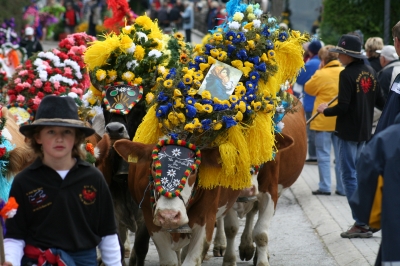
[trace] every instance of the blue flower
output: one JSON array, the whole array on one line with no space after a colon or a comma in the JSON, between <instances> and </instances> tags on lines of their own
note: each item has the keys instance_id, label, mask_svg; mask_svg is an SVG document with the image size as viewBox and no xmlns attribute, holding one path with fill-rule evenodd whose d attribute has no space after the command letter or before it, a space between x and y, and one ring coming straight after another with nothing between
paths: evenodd
<instances>
[{"instance_id":1,"label":"blue flower","mask_svg":"<svg viewBox=\"0 0 400 266\"><path fill-rule=\"evenodd\" d=\"M195 58L195 62L200 63L206 63L206 59L204 57L200 56L196 56Z\"/></svg>"},{"instance_id":2,"label":"blue flower","mask_svg":"<svg viewBox=\"0 0 400 266\"><path fill-rule=\"evenodd\" d=\"M256 65L256 70L260 71L261 72L266 72L267 68L266 69L266 65L264 62L258 65Z\"/></svg>"},{"instance_id":3,"label":"blue flower","mask_svg":"<svg viewBox=\"0 0 400 266\"><path fill-rule=\"evenodd\" d=\"M272 17L271 17L269 18L268 19L268 23L275 23L276 21L276 19Z\"/></svg>"},{"instance_id":4,"label":"blue flower","mask_svg":"<svg viewBox=\"0 0 400 266\"><path fill-rule=\"evenodd\" d=\"M165 105L161 105L157 110L156 115L158 117L162 117L166 115L169 111L169 110L172 105L173 104L169 103Z\"/></svg>"},{"instance_id":5,"label":"blue flower","mask_svg":"<svg viewBox=\"0 0 400 266\"><path fill-rule=\"evenodd\" d=\"M257 71L253 71L249 73L249 78L252 83L258 83L258 81L260 77L259 73Z\"/></svg>"},{"instance_id":6,"label":"blue flower","mask_svg":"<svg viewBox=\"0 0 400 266\"><path fill-rule=\"evenodd\" d=\"M237 54L236 54L239 59L243 61L247 60L248 56L247 57L247 53L245 49L242 49L238 51Z\"/></svg>"},{"instance_id":7,"label":"blue flower","mask_svg":"<svg viewBox=\"0 0 400 266\"><path fill-rule=\"evenodd\" d=\"M269 28L270 27L266 26L262 29L264 30L260 33L266 37L269 37L271 33L270 34Z\"/></svg>"},{"instance_id":8,"label":"blue flower","mask_svg":"<svg viewBox=\"0 0 400 266\"><path fill-rule=\"evenodd\" d=\"M228 31L225 36L227 40L232 41L235 39L236 33L232 31Z\"/></svg>"},{"instance_id":9,"label":"blue flower","mask_svg":"<svg viewBox=\"0 0 400 266\"><path fill-rule=\"evenodd\" d=\"M232 117L224 116L222 118L223 123L224 122L227 129L233 126L237 125L237 123Z\"/></svg>"},{"instance_id":10,"label":"blue flower","mask_svg":"<svg viewBox=\"0 0 400 266\"><path fill-rule=\"evenodd\" d=\"M268 50L272 50L274 47L274 45L272 41L271 40L267 40L266 45L266 49Z\"/></svg>"},{"instance_id":11,"label":"blue flower","mask_svg":"<svg viewBox=\"0 0 400 266\"><path fill-rule=\"evenodd\" d=\"M251 81L247 81L245 84L246 90L246 95L249 90L253 90L254 92L255 84L255 83Z\"/></svg>"},{"instance_id":12,"label":"blue flower","mask_svg":"<svg viewBox=\"0 0 400 266\"><path fill-rule=\"evenodd\" d=\"M231 41L236 44L241 42L245 42L246 40L246 38L243 32L240 32L236 33L233 40Z\"/></svg>"},{"instance_id":13,"label":"blue flower","mask_svg":"<svg viewBox=\"0 0 400 266\"><path fill-rule=\"evenodd\" d=\"M193 97L187 96L185 99L186 104L190 105L194 105L196 102L196 101Z\"/></svg>"},{"instance_id":14,"label":"blue flower","mask_svg":"<svg viewBox=\"0 0 400 266\"><path fill-rule=\"evenodd\" d=\"M282 32L280 33L279 34L278 39L283 42L284 41L286 41L288 37L288 34L286 32Z\"/></svg>"},{"instance_id":15,"label":"blue flower","mask_svg":"<svg viewBox=\"0 0 400 266\"><path fill-rule=\"evenodd\" d=\"M174 78L176 75L176 70L175 68L171 68L169 71L169 72L166 77L166 79L174 79Z\"/></svg>"},{"instance_id":16,"label":"blue flower","mask_svg":"<svg viewBox=\"0 0 400 266\"><path fill-rule=\"evenodd\" d=\"M232 52L234 52L236 49L237 48L233 45L229 44L227 47L227 55L230 56L231 56Z\"/></svg>"},{"instance_id":17,"label":"blue flower","mask_svg":"<svg viewBox=\"0 0 400 266\"><path fill-rule=\"evenodd\" d=\"M260 57L259 56L255 56L253 57L249 57L248 61L254 64L254 65L258 65L260 61Z\"/></svg>"},{"instance_id":18,"label":"blue flower","mask_svg":"<svg viewBox=\"0 0 400 266\"><path fill-rule=\"evenodd\" d=\"M205 50L205 54L210 55L210 50L214 49L215 47L215 46L208 44L205 45L206 52Z\"/></svg>"},{"instance_id":19,"label":"blue flower","mask_svg":"<svg viewBox=\"0 0 400 266\"><path fill-rule=\"evenodd\" d=\"M205 131L206 130L210 129L211 125L211 121L212 123L211 119L205 119L201 121L202 127Z\"/></svg>"},{"instance_id":20,"label":"blue flower","mask_svg":"<svg viewBox=\"0 0 400 266\"><path fill-rule=\"evenodd\" d=\"M172 138L170 139L178 140L178 134L174 133L169 133L168 135Z\"/></svg>"},{"instance_id":21,"label":"blue flower","mask_svg":"<svg viewBox=\"0 0 400 266\"><path fill-rule=\"evenodd\" d=\"M186 105L186 116L189 118L193 118L195 117L197 112L195 107L191 105Z\"/></svg>"},{"instance_id":22,"label":"blue flower","mask_svg":"<svg viewBox=\"0 0 400 266\"><path fill-rule=\"evenodd\" d=\"M289 105L288 102L287 102L283 100L281 103L281 104L285 109L288 108Z\"/></svg>"},{"instance_id":23,"label":"blue flower","mask_svg":"<svg viewBox=\"0 0 400 266\"><path fill-rule=\"evenodd\" d=\"M221 111L226 110L230 107L228 105L224 104L214 104L213 107L213 111Z\"/></svg>"},{"instance_id":24,"label":"blue flower","mask_svg":"<svg viewBox=\"0 0 400 266\"><path fill-rule=\"evenodd\" d=\"M181 81L177 84L177 88L182 89L180 90L185 89L185 84Z\"/></svg>"},{"instance_id":25,"label":"blue flower","mask_svg":"<svg viewBox=\"0 0 400 266\"><path fill-rule=\"evenodd\" d=\"M191 69L193 68L197 71L200 69L197 63L195 63L189 62L188 68Z\"/></svg>"},{"instance_id":26,"label":"blue flower","mask_svg":"<svg viewBox=\"0 0 400 266\"><path fill-rule=\"evenodd\" d=\"M163 93L165 92L160 92L157 98L157 101L162 102L168 101L169 97L168 96Z\"/></svg>"},{"instance_id":27,"label":"blue flower","mask_svg":"<svg viewBox=\"0 0 400 266\"><path fill-rule=\"evenodd\" d=\"M274 118L275 119L273 119L276 124L282 120L284 116L284 113L275 113Z\"/></svg>"},{"instance_id":28,"label":"blue flower","mask_svg":"<svg viewBox=\"0 0 400 266\"><path fill-rule=\"evenodd\" d=\"M204 104L213 104L213 101L211 100L206 99L202 99L201 103Z\"/></svg>"}]
</instances>

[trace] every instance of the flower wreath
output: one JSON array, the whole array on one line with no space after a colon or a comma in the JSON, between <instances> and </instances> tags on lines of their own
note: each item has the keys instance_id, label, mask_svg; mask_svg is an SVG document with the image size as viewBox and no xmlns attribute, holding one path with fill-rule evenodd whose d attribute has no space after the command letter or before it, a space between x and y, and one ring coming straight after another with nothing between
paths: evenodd
<instances>
[{"instance_id":1,"label":"flower wreath","mask_svg":"<svg viewBox=\"0 0 400 266\"><path fill-rule=\"evenodd\" d=\"M201 153L199 149L195 145L190 143L183 140L176 140L172 139L163 139L158 142L152 152L152 157L155 169L155 175L154 180L151 174L150 177L150 182L154 181L154 187L157 192L166 197L171 198L179 196L186 183L187 179L191 173L191 172L197 170L201 162ZM161 169L161 163L158 155L161 149L164 145L176 145L188 148L195 152L196 157L194 163L186 169L183 176L177 189L174 193L168 192L170 191L165 191L161 183L162 170Z\"/></svg>"},{"instance_id":2,"label":"flower wreath","mask_svg":"<svg viewBox=\"0 0 400 266\"><path fill-rule=\"evenodd\" d=\"M17 119L17 124L20 125L26 125L31 123L34 119L34 115L32 109L30 108L26 105L21 103L16 103L16 102L8 105L7 108L11 114L13 114Z\"/></svg>"}]
</instances>

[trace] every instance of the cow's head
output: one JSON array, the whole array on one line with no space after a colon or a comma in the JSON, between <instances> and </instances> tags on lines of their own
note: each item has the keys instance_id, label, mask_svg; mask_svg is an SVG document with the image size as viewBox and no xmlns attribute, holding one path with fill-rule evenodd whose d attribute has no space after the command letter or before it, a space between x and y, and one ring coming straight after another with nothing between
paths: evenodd
<instances>
[{"instance_id":1,"label":"cow's head","mask_svg":"<svg viewBox=\"0 0 400 266\"><path fill-rule=\"evenodd\" d=\"M175 229L188 223L187 208L196 192L197 184L197 169L200 157L198 150L194 150L189 147L181 148L183 146L170 143L167 145L160 143L156 145L150 145L124 140L115 141L114 148L126 161L136 161L135 179L149 178L149 183L152 187L151 198L153 210L153 220L154 224L165 229ZM215 150L208 150L201 153L203 158L207 158L204 162L215 162L218 160L210 160L209 157L217 155ZM183 154L187 157L179 156Z\"/></svg>"}]
</instances>

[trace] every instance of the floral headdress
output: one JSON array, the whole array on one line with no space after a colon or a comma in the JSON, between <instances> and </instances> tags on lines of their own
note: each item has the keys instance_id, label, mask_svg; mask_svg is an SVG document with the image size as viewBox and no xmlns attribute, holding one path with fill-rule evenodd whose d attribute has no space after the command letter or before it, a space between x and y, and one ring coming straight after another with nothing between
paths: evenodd
<instances>
[{"instance_id":1,"label":"floral headdress","mask_svg":"<svg viewBox=\"0 0 400 266\"><path fill-rule=\"evenodd\" d=\"M62 40L59 44L58 48L50 51L40 52L27 60L24 64L17 68L15 73L6 86L7 92L9 96L9 102L25 105L35 111L36 111L43 97L47 95L58 95L67 94L72 91L82 98L83 93L90 85L90 79L85 69L85 65L83 61L83 54L86 50L88 43L95 41L94 37L88 35L84 33L75 33Z\"/></svg>"},{"instance_id":2,"label":"floral headdress","mask_svg":"<svg viewBox=\"0 0 400 266\"><path fill-rule=\"evenodd\" d=\"M308 35L303 35L296 31L280 29L275 18L263 16L258 4L244 4L237 1L231 1L227 3L228 20L214 31L205 44L195 45L193 59L187 66L183 65L167 70L157 81L155 95L147 95L148 104L152 105L135 135L134 140L147 143L155 143L160 136L165 135L188 141L201 148L218 147L221 155L222 169L204 169L200 165L200 186L210 188L220 185L237 189L248 187L250 183L250 167L272 160L276 151L274 139L275 129L274 118L277 106L281 106L284 99L287 109L291 100L279 98L280 87L286 80L293 81L304 64L302 57L302 44L309 39ZM242 75L228 99L214 98L207 88L203 91L199 90L210 69L220 62L241 71Z\"/></svg>"},{"instance_id":3,"label":"floral headdress","mask_svg":"<svg viewBox=\"0 0 400 266\"><path fill-rule=\"evenodd\" d=\"M103 99L101 92L112 86L120 84L142 86L144 90L145 95L154 84L156 75L156 67L164 62L167 57L161 52L162 46L162 33L157 24L152 21L148 16L138 16L133 25L128 25L121 29L121 34L112 33L108 35L104 36L104 40L95 41L85 52L85 63L88 65L91 81L94 87L91 88L92 93L98 99L94 100L89 100L89 102L98 104Z\"/></svg>"}]
</instances>

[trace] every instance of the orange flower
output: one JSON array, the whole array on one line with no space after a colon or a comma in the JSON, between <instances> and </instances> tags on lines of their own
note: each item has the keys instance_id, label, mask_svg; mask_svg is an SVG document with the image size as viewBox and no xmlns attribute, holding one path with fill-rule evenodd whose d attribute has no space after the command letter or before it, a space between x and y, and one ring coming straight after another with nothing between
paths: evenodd
<instances>
[{"instance_id":1,"label":"orange flower","mask_svg":"<svg viewBox=\"0 0 400 266\"><path fill-rule=\"evenodd\" d=\"M92 143L86 143L86 148L85 146L86 152L87 150L90 154L94 155L94 148Z\"/></svg>"}]
</instances>

